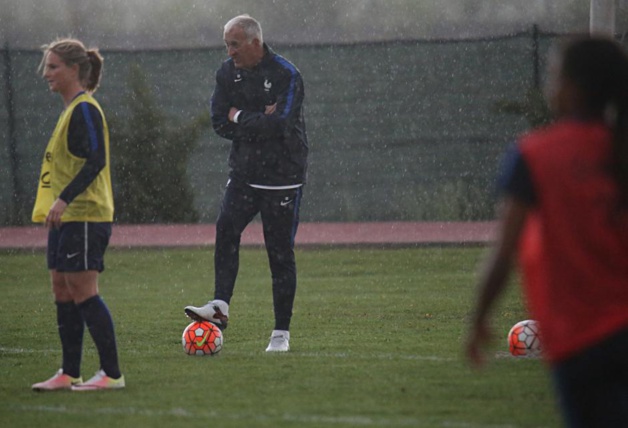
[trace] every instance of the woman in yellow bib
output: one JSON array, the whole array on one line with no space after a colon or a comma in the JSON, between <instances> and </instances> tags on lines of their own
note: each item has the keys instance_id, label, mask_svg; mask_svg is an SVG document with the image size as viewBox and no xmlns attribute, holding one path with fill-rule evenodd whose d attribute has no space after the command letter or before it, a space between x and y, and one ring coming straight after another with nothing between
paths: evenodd
<instances>
[{"instance_id":1,"label":"woman in yellow bib","mask_svg":"<svg viewBox=\"0 0 628 428\"><path fill-rule=\"evenodd\" d=\"M101 107L92 96L100 83L103 59L95 48L88 50L80 41L73 39L61 39L43 47L43 58L39 68L51 91L61 95L64 107L44 155L33 214L33 222L44 223L49 230L47 260L57 312L57 322L62 348L62 366L52 378L31 386L36 391L68 390L83 391L124 388L125 382L119 368L113 321L107 306L98 294L98 274L104 270L104 254L110 239L114 208L110 174L108 127ZM95 343L100 359L100 368L92 378L83 383L80 373L84 328L86 324Z\"/></svg>"}]
</instances>

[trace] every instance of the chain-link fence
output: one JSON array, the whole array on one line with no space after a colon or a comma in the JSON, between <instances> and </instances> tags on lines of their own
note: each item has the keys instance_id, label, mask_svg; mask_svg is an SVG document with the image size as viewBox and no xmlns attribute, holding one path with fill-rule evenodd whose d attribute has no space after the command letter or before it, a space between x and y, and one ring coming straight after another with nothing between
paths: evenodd
<instances>
[{"instance_id":1,"label":"chain-link fence","mask_svg":"<svg viewBox=\"0 0 628 428\"><path fill-rule=\"evenodd\" d=\"M302 208L302 221L359 221L484 220L493 218L493 182L503 148L530 125L524 115L506 111L504 104L520 103L524 110L525 95L540 87L546 54L555 35L532 31L501 37L467 40L428 40L339 45L272 46L301 70L306 85L306 123L311 149L309 176ZM42 53L32 50L13 50L7 46L0 53L0 166L0 225L27 224L34 199L41 157L62 106L56 95L51 95L37 71ZM177 50L102 51L106 63L103 81L97 95L109 121L124 121L130 111L123 101L129 95L128 74L131 66L138 65L145 72L157 102L166 114L183 119L196 117L208 107L215 71L226 56L222 48ZM203 133L187 169L194 193L194 203L202 222L214 222L226 179L229 142L207 130ZM126 185L114 179L114 190Z\"/></svg>"}]
</instances>

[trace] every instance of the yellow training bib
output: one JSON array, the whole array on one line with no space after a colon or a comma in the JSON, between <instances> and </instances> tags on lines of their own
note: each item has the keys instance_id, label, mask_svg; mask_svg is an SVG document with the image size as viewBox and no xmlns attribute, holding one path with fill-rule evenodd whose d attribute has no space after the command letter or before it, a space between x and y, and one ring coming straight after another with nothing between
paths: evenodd
<instances>
[{"instance_id":1,"label":"yellow training bib","mask_svg":"<svg viewBox=\"0 0 628 428\"><path fill-rule=\"evenodd\" d=\"M68 150L68 130L73 111L81 103L86 102L96 107L102 116L104 141L106 158L106 165L86 190L70 202L62 217L62 222L77 221L106 222L113 221L114 205L110 174L109 145L109 136L108 127L102 110L96 100L87 93L83 93L75 98L60 116L51 138L48 143L43 160L35 203L31 221L43 223L53 203L67 186L74 179L87 160L75 156Z\"/></svg>"}]
</instances>

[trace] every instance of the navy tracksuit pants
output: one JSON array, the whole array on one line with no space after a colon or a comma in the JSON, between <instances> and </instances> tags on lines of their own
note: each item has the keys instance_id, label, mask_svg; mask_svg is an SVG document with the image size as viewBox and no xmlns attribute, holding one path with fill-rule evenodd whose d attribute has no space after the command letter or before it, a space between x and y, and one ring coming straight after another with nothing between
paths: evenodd
<instances>
[{"instance_id":1,"label":"navy tracksuit pants","mask_svg":"<svg viewBox=\"0 0 628 428\"><path fill-rule=\"evenodd\" d=\"M281 190L271 190L254 188L248 185L230 180L227 185L216 224L216 242L214 259L215 271L215 298L229 303L232 296L239 267L239 251L241 235L246 226L260 213L264 237L272 278L272 288L276 330L289 330L297 283L294 251L294 239L296 235L299 219L299 211L303 187Z\"/></svg>"}]
</instances>

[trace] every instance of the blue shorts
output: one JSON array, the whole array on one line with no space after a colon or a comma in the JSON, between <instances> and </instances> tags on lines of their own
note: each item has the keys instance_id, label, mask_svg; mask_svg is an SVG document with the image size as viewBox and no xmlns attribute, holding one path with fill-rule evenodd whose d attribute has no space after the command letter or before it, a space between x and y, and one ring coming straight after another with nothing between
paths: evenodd
<instances>
[{"instance_id":1,"label":"blue shorts","mask_svg":"<svg viewBox=\"0 0 628 428\"><path fill-rule=\"evenodd\" d=\"M79 272L93 270L100 272L104 271L104 254L110 239L112 228L112 224L108 222L70 222L62 224L60 228L50 229L48 237L47 258L48 269L60 272Z\"/></svg>"}]
</instances>

